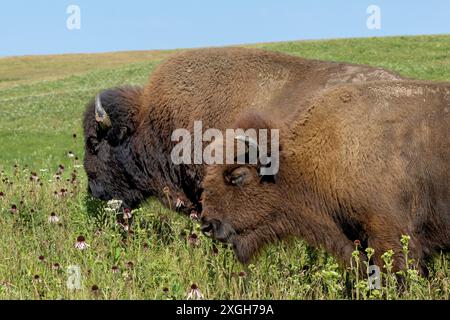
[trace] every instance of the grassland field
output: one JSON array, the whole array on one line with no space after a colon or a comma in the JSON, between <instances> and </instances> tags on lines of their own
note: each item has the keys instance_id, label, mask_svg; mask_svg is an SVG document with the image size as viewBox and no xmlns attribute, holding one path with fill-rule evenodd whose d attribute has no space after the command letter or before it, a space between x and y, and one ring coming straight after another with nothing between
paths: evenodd
<instances>
[{"instance_id":1,"label":"grassland field","mask_svg":"<svg viewBox=\"0 0 450 320\"><path fill-rule=\"evenodd\" d=\"M195 283L204 299L450 299L450 279L449 256L441 255L430 263L430 277L421 278L413 268L404 271L406 286L399 291L395 276L389 272L383 275L382 288L372 291L365 280L357 277L357 268L367 268L363 263L349 270L341 269L334 259L322 251L311 248L299 239L268 246L250 265L244 266L236 262L230 249L213 243L202 235L197 224L188 217L164 208L152 198L134 213L133 234L127 234L115 223L115 219L97 203L86 200L86 177L82 167L83 152L82 117L86 103L99 90L124 84L144 85L153 69L172 51L129 52L0 58L0 299L185 299ZM407 77L438 81L450 81L450 35L351 39L256 44L249 46L284 52L301 57L366 64L391 69ZM77 290L67 287L70 266L79 266L81 283ZM75 249L75 243L81 234L89 246L84 250ZM99 207L96 215L87 214L90 203ZM52 213L60 220L52 224L49 219ZM189 235L198 234L196 242L189 241ZM392 262L386 254L386 266Z\"/></svg>"}]
</instances>

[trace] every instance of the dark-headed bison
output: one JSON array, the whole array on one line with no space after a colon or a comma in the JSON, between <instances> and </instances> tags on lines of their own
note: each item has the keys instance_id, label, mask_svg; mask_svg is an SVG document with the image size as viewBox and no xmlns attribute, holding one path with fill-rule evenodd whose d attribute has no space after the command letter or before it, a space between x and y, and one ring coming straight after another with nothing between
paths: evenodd
<instances>
[{"instance_id":1,"label":"dark-headed bison","mask_svg":"<svg viewBox=\"0 0 450 320\"><path fill-rule=\"evenodd\" d=\"M260 166L245 164L212 165L207 168L204 179L202 229L218 239L232 244L239 260L246 263L263 244L291 236L301 237L314 246L323 247L346 265L350 263L355 239L364 245L375 249L374 263L382 267L381 254L390 249L394 250L395 269L404 267L401 240L402 235L410 235L410 256L423 268L426 260L438 251L450 249L450 85L405 81L344 85L329 89L312 100L309 108L296 114L286 130L281 130L279 171L273 179L265 179L260 174ZM239 127L256 129L276 126L257 114L250 114L239 121Z\"/></svg>"},{"instance_id":2,"label":"dark-headed bison","mask_svg":"<svg viewBox=\"0 0 450 320\"><path fill-rule=\"evenodd\" d=\"M105 200L115 199L124 201L124 206L133 208L149 196L156 196L167 206L174 208L178 206L185 212L202 209L199 202L203 172L203 165L184 164L176 165L172 163L170 154L175 142L171 142L171 133L178 128L192 129L194 121L202 120L204 129L212 127L219 129L230 127L241 112L251 110L264 111L280 121L297 109L318 91L337 84L382 80L400 79L399 75L377 68L341 63L308 60L283 54L253 49L233 48L192 50L176 54L160 65L153 73L148 84L143 88L123 87L104 91L89 103L84 118L85 152L84 166L89 180L89 191L92 196Z\"/></svg>"}]
</instances>

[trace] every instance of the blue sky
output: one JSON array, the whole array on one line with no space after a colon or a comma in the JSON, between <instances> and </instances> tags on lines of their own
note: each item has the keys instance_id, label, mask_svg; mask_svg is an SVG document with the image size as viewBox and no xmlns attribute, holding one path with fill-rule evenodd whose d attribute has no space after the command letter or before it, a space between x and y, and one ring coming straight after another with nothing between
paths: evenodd
<instances>
[{"instance_id":1,"label":"blue sky","mask_svg":"<svg viewBox=\"0 0 450 320\"><path fill-rule=\"evenodd\" d=\"M331 38L450 33L450 1L446 0L411 1L401 0L334 0L309 1L293 0L278 1L260 0L224 0L146 1L130 0L126 1L82 0L38 0L34 1L16 0L12 1L2 0L0 4L0 56L59 53L94 52L196 47L275 41ZM367 16L366 8L372 4L381 7L381 30L369 30L366 25ZM67 30L66 21L69 16L66 12L67 7L72 4L78 5L81 11L81 30Z\"/></svg>"}]
</instances>

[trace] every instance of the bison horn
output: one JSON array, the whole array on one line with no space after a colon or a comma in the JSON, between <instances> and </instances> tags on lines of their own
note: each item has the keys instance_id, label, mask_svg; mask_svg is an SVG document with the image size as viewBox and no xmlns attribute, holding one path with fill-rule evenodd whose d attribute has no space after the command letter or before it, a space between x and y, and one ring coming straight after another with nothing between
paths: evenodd
<instances>
[{"instance_id":1,"label":"bison horn","mask_svg":"<svg viewBox=\"0 0 450 320\"><path fill-rule=\"evenodd\" d=\"M111 127L111 121L107 113L103 107L101 103L101 98L100 94L98 94L95 99L95 118L97 122L101 127L106 129L107 128Z\"/></svg>"},{"instance_id":2,"label":"bison horn","mask_svg":"<svg viewBox=\"0 0 450 320\"><path fill-rule=\"evenodd\" d=\"M256 141L252 138L248 136L245 136L240 135L235 137L235 138L237 141L241 141L247 143L249 147L251 147L257 150L259 150L259 147Z\"/></svg>"},{"instance_id":3,"label":"bison horn","mask_svg":"<svg viewBox=\"0 0 450 320\"><path fill-rule=\"evenodd\" d=\"M235 137L236 141L241 141L245 143L247 148L246 153L248 152L250 159L248 159L249 163L254 164L256 164L259 151L259 147L257 142L252 138L248 136L244 136L240 135ZM250 152L251 148L255 152ZM257 158L252 158L255 157Z\"/></svg>"}]
</instances>

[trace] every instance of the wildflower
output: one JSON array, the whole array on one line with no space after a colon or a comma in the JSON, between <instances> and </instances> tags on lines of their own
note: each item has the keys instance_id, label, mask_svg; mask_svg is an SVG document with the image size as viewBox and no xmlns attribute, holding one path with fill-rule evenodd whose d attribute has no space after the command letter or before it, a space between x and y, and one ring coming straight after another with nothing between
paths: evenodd
<instances>
[{"instance_id":1,"label":"wildflower","mask_svg":"<svg viewBox=\"0 0 450 320\"><path fill-rule=\"evenodd\" d=\"M192 284L190 290L188 291L187 298L189 300L194 299L192 300L196 300L203 299L204 297L200 290L196 284Z\"/></svg>"},{"instance_id":2,"label":"wildflower","mask_svg":"<svg viewBox=\"0 0 450 320\"><path fill-rule=\"evenodd\" d=\"M68 157L70 158L74 158L75 156L72 151L69 151L67 154Z\"/></svg>"},{"instance_id":3,"label":"wildflower","mask_svg":"<svg viewBox=\"0 0 450 320\"><path fill-rule=\"evenodd\" d=\"M111 269L112 273L116 274L120 272L120 270L118 266L114 265Z\"/></svg>"},{"instance_id":4,"label":"wildflower","mask_svg":"<svg viewBox=\"0 0 450 320\"><path fill-rule=\"evenodd\" d=\"M77 134L75 133L72 135L73 139L76 139L77 138Z\"/></svg>"},{"instance_id":5,"label":"wildflower","mask_svg":"<svg viewBox=\"0 0 450 320\"><path fill-rule=\"evenodd\" d=\"M144 243L143 246L144 249L148 249L149 247L150 246L146 243Z\"/></svg>"},{"instance_id":6,"label":"wildflower","mask_svg":"<svg viewBox=\"0 0 450 320\"><path fill-rule=\"evenodd\" d=\"M198 214L194 209L192 212L191 210L190 217L192 220L197 220L199 219Z\"/></svg>"},{"instance_id":7,"label":"wildflower","mask_svg":"<svg viewBox=\"0 0 450 320\"><path fill-rule=\"evenodd\" d=\"M165 193L166 195L169 194L170 191L169 186L168 188L167 186L163 188L164 195Z\"/></svg>"},{"instance_id":8,"label":"wildflower","mask_svg":"<svg viewBox=\"0 0 450 320\"><path fill-rule=\"evenodd\" d=\"M129 225L125 223L126 224L124 224L120 222L118 222L119 226L125 231L129 231Z\"/></svg>"},{"instance_id":9,"label":"wildflower","mask_svg":"<svg viewBox=\"0 0 450 320\"><path fill-rule=\"evenodd\" d=\"M121 200L117 200L113 199L114 200L110 200L107 202L106 209L108 211L112 211L117 212L120 208L122 206L122 202Z\"/></svg>"},{"instance_id":10,"label":"wildflower","mask_svg":"<svg viewBox=\"0 0 450 320\"><path fill-rule=\"evenodd\" d=\"M167 287L164 287L162 290L164 294L167 294L169 290Z\"/></svg>"},{"instance_id":11,"label":"wildflower","mask_svg":"<svg viewBox=\"0 0 450 320\"><path fill-rule=\"evenodd\" d=\"M11 214L16 214L18 211L18 209L16 205L14 204L12 205L10 210Z\"/></svg>"},{"instance_id":12,"label":"wildflower","mask_svg":"<svg viewBox=\"0 0 450 320\"><path fill-rule=\"evenodd\" d=\"M48 222L51 223L58 223L60 219L59 218L56 214L55 212L51 212L50 216L48 218Z\"/></svg>"},{"instance_id":13,"label":"wildflower","mask_svg":"<svg viewBox=\"0 0 450 320\"><path fill-rule=\"evenodd\" d=\"M194 233L190 235L189 234L188 241L191 246L199 246L200 244L200 240L199 240L197 235Z\"/></svg>"},{"instance_id":14,"label":"wildflower","mask_svg":"<svg viewBox=\"0 0 450 320\"><path fill-rule=\"evenodd\" d=\"M69 190L63 188L58 192L56 192L56 195L60 197L65 197L67 195L67 191Z\"/></svg>"},{"instance_id":15,"label":"wildflower","mask_svg":"<svg viewBox=\"0 0 450 320\"><path fill-rule=\"evenodd\" d=\"M130 209L128 208L126 208L122 211L124 212L123 217L125 219L130 219L132 218L132 214Z\"/></svg>"},{"instance_id":16,"label":"wildflower","mask_svg":"<svg viewBox=\"0 0 450 320\"><path fill-rule=\"evenodd\" d=\"M38 283L41 282L40 276L38 275L34 275L33 280Z\"/></svg>"},{"instance_id":17,"label":"wildflower","mask_svg":"<svg viewBox=\"0 0 450 320\"><path fill-rule=\"evenodd\" d=\"M5 196L4 192L0 192L0 198L3 198Z\"/></svg>"},{"instance_id":18,"label":"wildflower","mask_svg":"<svg viewBox=\"0 0 450 320\"><path fill-rule=\"evenodd\" d=\"M36 172L32 172L30 177L30 181L39 181L39 178Z\"/></svg>"},{"instance_id":19,"label":"wildflower","mask_svg":"<svg viewBox=\"0 0 450 320\"><path fill-rule=\"evenodd\" d=\"M39 261L43 262L45 259L46 258L42 255L41 255L38 257Z\"/></svg>"},{"instance_id":20,"label":"wildflower","mask_svg":"<svg viewBox=\"0 0 450 320\"><path fill-rule=\"evenodd\" d=\"M75 244L75 248L80 249L78 250L83 250L89 247L89 243L88 245L85 241L85 237L81 235L77 237L77 242Z\"/></svg>"},{"instance_id":21,"label":"wildflower","mask_svg":"<svg viewBox=\"0 0 450 320\"><path fill-rule=\"evenodd\" d=\"M239 272L239 277L241 278L245 278L247 275L247 273L243 271Z\"/></svg>"},{"instance_id":22,"label":"wildflower","mask_svg":"<svg viewBox=\"0 0 450 320\"><path fill-rule=\"evenodd\" d=\"M178 210L179 209L185 205L184 201L180 198L177 198L175 206Z\"/></svg>"},{"instance_id":23,"label":"wildflower","mask_svg":"<svg viewBox=\"0 0 450 320\"><path fill-rule=\"evenodd\" d=\"M360 247L361 245L361 244L360 240L354 240L354 243L356 247Z\"/></svg>"},{"instance_id":24,"label":"wildflower","mask_svg":"<svg viewBox=\"0 0 450 320\"><path fill-rule=\"evenodd\" d=\"M132 261L130 261L127 263L127 267L130 269L133 269L134 267L134 265Z\"/></svg>"},{"instance_id":25,"label":"wildflower","mask_svg":"<svg viewBox=\"0 0 450 320\"><path fill-rule=\"evenodd\" d=\"M99 294L99 289L98 285L96 285L94 284L91 288L92 293L95 295Z\"/></svg>"},{"instance_id":26,"label":"wildflower","mask_svg":"<svg viewBox=\"0 0 450 320\"><path fill-rule=\"evenodd\" d=\"M60 271L60 264L58 263L54 263L52 266L52 270L58 271L59 269Z\"/></svg>"}]
</instances>

